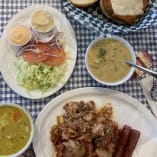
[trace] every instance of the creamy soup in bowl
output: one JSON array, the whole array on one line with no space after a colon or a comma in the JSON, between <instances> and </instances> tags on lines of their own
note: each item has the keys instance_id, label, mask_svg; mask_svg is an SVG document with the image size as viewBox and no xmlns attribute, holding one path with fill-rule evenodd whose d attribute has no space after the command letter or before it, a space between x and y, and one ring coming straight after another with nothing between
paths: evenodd
<instances>
[{"instance_id":1,"label":"creamy soup in bowl","mask_svg":"<svg viewBox=\"0 0 157 157\"><path fill-rule=\"evenodd\" d=\"M33 122L30 115L29 114L26 110L18 105L14 104L0 104L0 156L11 157L15 157L20 155L28 148L32 141L34 131L33 126Z\"/></svg>"},{"instance_id":2,"label":"creamy soup in bowl","mask_svg":"<svg viewBox=\"0 0 157 157\"><path fill-rule=\"evenodd\" d=\"M91 43L87 49L85 59L86 66L89 73L95 80L105 85L118 85L123 83L127 81L132 75L134 71L134 68L125 63L125 60L131 61L135 63L136 60L135 53L131 45L125 40L124 39L117 36L113 36L105 38L101 37L100 37L91 42Z\"/></svg>"}]
</instances>

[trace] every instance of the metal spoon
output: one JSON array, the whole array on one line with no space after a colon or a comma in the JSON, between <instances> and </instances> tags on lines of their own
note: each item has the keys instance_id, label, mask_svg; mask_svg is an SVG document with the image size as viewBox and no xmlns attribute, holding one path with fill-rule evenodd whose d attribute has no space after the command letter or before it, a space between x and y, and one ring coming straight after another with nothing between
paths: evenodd
<instances>
[{"instance_id":1,"label":"metal spoon","mask_svg":"<svg viewBox=\"0 0 157 157\"><path fill-rule=\"evenodd\" d=\"M153 71L138 65L128 61L126 61L124 62L139 69L144 71L145 72L146 72L151 75L153 76L153 85L150 91L150 95L153 100L157 101L157 72L155 72Z\"/></svg>"},{"instance_id":2,"label":"metal spoon","mask_svg":"<svg viewBox=\"0 0 157 157\"><path fill-rule=\"evenodd\" d=\"M152 76L157 78L157 72L155 72L151 70L138 65L134 63L130 62L126 60L125 59L125 63L126 63L141 70L151 75L152 75Z\"/></svg>"}]
</instances>

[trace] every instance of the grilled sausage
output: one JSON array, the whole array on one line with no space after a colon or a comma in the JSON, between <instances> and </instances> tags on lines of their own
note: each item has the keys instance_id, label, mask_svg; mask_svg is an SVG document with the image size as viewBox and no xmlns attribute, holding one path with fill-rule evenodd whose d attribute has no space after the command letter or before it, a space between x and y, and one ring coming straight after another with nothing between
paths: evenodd
<instances>
[{"instance_id":1,"label":"grilled sausage","mask_svg":"<svg viewBox=\"0 0 157 157\"><path fill-rule=\"evenodd\" d=\"M122 157L125 146L126 145L129 138L130 133L131 131L131 127L127 125L125 125L122 130L120 134L120 135L117 146L114 156L115 157Z\"/></svg>"},{"instance_id":2,"label":"grilled sausage","mask_svg":"<svg viewBox=\"0 0 157 157\"><path fill-rule=\"evenodd\" d=\"M125 148L124 152L123 157L131 157L134 150L136 146L140 136L140 132L138 130L132 129L131 130L127 144L125 147Z\"/></svg>"}]
</instances>

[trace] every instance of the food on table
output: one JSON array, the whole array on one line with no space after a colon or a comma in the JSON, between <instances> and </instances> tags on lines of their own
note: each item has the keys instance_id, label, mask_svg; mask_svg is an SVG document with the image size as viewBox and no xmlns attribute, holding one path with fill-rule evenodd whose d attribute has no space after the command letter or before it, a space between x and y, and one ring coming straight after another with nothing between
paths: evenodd
<instances>
[{"instance_id":1,"label":"food on table","mask_svg":"<svg viewBox=\"0 0 157 157\"><path fill-rule=\"evenodd\" d=\"M116 149L114 157L122 157L124 150L125 147L127 143L129 136L130 132L130 128L132 127L125 125L122 130L120 134L120 135L117 146L116 145Z\"/></svg>"},{"instance_id":2,"label":"food on table","mask_svg":"<svg viewBox=\"0 0 157 157\"><path fill-rule=\"evenodd\" d=\"M26 44L30 41L31 37L31 33L29 29L30 28L25 27L27 26L21 25L15 25L17 26L13 26L9 31L9 39L12 44L16 46L22 46Z\"/></svg>"},{"instance_id":3,"label":"food on table","mask_svg":"<svg viewBox=\"0 0 157 157\"><path fill-rule=\"evenodd\" d=\"M30 92L32 90L39 90L43 92L47 90L56 86L58 82L60 82L65 74L66 70L66 56L61 38L63 34L64 33L58 32L45 39L38 39L37 36L33 35L32 41L31 41L25 46L20 48L16 55L18 57L16 62L17 72L17 76L16 78L19 85L26 89L27 92Z\"/></svg>"},{"instance_id":4,"label":"food on table","mask_svg":"<svg viewBox=\"0 0 157 157\"><path fill-rule=\"evenodd\" d=\"M29 63L32 64L39 63L41 62L48 65L52 66L56 66L61 64L64 63L66 55L63 47L63 42L62 44L61 38L63 34L60 32L58 32L52 35L52 36L45 39L38 39L36 35L35 37L35 33L34 35L31 42L25 46L19 49L19 50L17 53L17 57L21 56L22 55L24 60Z\"/></svg>"},{"instance_id":5,"label":"food on table","mask_svg":"<svg viewBox=\"0 0 157 157\"><path fill-rule=\"evenodd\" d=\"M27 143L30 137L31 133L31 124L29 119L27 115L23 111L16 107L12 106L7 106L0 106L0 157L1 155L3 156L13 154L17 152L24 147Z\"/></svg>"},{"instance_id":6,"label":"food on table","mask_svg":"<svg viewBox=\"0 0 157 157\"><path fill-rule=\"evenodd\" d=\"M114 157L132 157L132 154L135 148L140 137L140 133L139 131L134 129L127 125L124 125L124 126L120 134L119 138L118 143Z\"/></svg>"},{"instance_id":7,"label":"food on table","mask_svg":"<svg viewBox=\"0 0 157 157\"><path fill-rule=\"evenodd\" d=\"M132 154L135 148L140 136L140 132L127 125L120 129L117 122L113 120L113 109L111 103L104 104L104 106L98 109L94 101L90 101L86 102L82 101L70 101L63 106L64 111L63 115L57 116L57 124L53 125L50 133L51 137L51 141L55 148L56 152L56 157L88 157L86 156L93 157L112 157L110 156L117 157L131 157Z\"/></svg>"},{"instance_id":8,"label":"food on table","mask_svg":"<svg viewBox=\"0 0 157 157\"><path fill-rule=\"evenodd\" d=\"M77 49L77 46L74 33L70 23L64 15L56 9L52 7L44 5L40 5L36 6L31 6L19 12L7 25L6 29L3 34L4 39L5 47L7 54L2 57L7 59L7 63L9 66L9 70L6 65L3 69L4 74L10 72L9 75L10 76L5 78L7 82L11 87L14 91L25 97L35 99L39 99L50 95L56 93L59 89L63 87L70 76L75 65ZM31 38L27 44L18 46L16 45L11 45L9 41L9 29L18 24L25 25L30 29ZM49 31L40 32L36 30L32 26L31 20L36 13L41 14L40 10L44 12L41 17L40 22L46 26L45 23L50 22L51 24L51 20L47 17L51 16L54 22L53 29ZM33 81L24 79L25 78L34 78ZM21 71L26 69L24 67L31 68L23 72ZM30 83L33 83L31 88L24 89L26 87L31 87ZM48 73L47 78L43 75ZM39 68L47 67L45 70ZM36 72L40 73L39 74L32 75ZM38 21L35 17L36 22L39 22L39 18ZM23 64L18 64L18 60L21 63ZM45 72L40 74L43 70ZM62 38L58 37L62 35ZM13 76L13 78L10 82L10 80ZM39 84L37 87L37 81ZM46 87L42 87L45 85L46 83ZM31 71L31 74L28 73ZM32 69L35 67L33 71ZM49 16L46 15L49 14Z\"/></svg>"},{"instance_id":9,"label":"food on table","mask_svg":"<svg viewBox=\"0 0 157 157\"><path fill-rule=\"evenodd\" d=\"M62 64L65 60L65 53L63 48L53 47L52 48L48 45L50 44L44 43L38 43L34 45L37 46L33 49L34 51L34 49L40 51L37 53L35 53L31 51L26 49L23 53L23 55L22 55L24 60L29 63L34 64L32 63L37 63L41 62L48 65L53 66Z\"/></svg>"},{"instance_id":10,"label":"food on table","mask_svg":"<svg viewBox=\"0 0 157 157\"><path fill-rule=\"evenodd\" d=\"M149 69L150 68L152 67L153 63L153 59L151 55L146 51L137 51L136 59L136 63L139 65ZM138 78L144 74L144 71L142 71L136 68L135 71L135 77Z\"/></svg>"},{"instance_id":11,"label":"food on table","mask_svg":"<svg viewBox=\"0 0 157 157\"><path fill-rule=\"evenodd\" d=\"M111 157L115 151L115 147L116 147L119 136L120 130L117 123L112 119L113 117L113 113L111 104L105 104L102 108L98 109L97 110L95 102L91 101L87 102L81 101L75 101L73 102L69 102L65 104L63 108L64 110L64 114L57 117L57 124L52 127L51 132L51 140L56 150L56 157L84 157L91 156L100 157L102 156Z\"/></svg>"},{"instance_id":12,"label":"food on table","mask_svg":"<svg viewBox=\"0 0 157 157\"><path fill-rule=\"evenodd\" d=\"M98 79L105 82L115 82L119 81L125 77L129 72L130 70L130 66L129 66L123 61L127 60L131 61L132 59L129 49L122 43L120 41L113 39L104 39L100 40L95 43L89 48L87 56L87 64L91 73Z\"/></svg>"},{"instance_id":13,"label":"food on table","mask_svg":"<svg viewBox=\"0 0 157 157\"><path fill-rule=\"evenodd\" d=\"M50 66L43 63L31 64L30 64L26 62L22 59L20 59L16 61L17 71L17 75L16 77L18 85L19 85L25 89L28 93L33 90L39 90L43 92L47 91L47 90L52 88L56 86L58 83L62 81L62 79L66 72L66 65L54 66Z\"/></svg>"},{"instance_id":14,"label":"food on table","mask_svg":"<svg viewBox=\"0 0 157 157\"><path fill-rule=\"evenodd\" d=\"M48 59L43 61L43 63L51 66L56 66L61 64L65 61L65 57L66 57L63 47L62 49L59 49L55 47L55 49L54 47L51 51L52 54L58 56L56 57L51 57Z\"/></svg>"},{"instance_id":15,"label":"food on table","mask_svg":"<svg viewBox=\"0 0 157 157\"><path fill-rule=\"evenodd\" d=\"M115 0L100 0L100 7L102 11L106 16L114 21L118 22L119 23L126 24L130 25L138 21L140 17L144 14L144 12L146 9L148 5L148 0Z\"/></svg>"},{"instance_id":16,"label":"food on table","mask_svg":"<svg viewBox=\"0 0 157 157\"><path fill-rule=\"evenodd\" d=\"M94 3L98 1L99 0L70 0L70 2L74 5L78 7L87 7L94 4Z\"/></svg>"},{"instance_id":17,"label":"food on table","mask_svg":"<svg viewBox=\"0 0 157 157\"><path fill-rule=\"evenodd\" d=\"M136 146L140 136L140 132L138 130L132 129L131 130L127 144L125 148L124 157L132 157L132 154Z\"/></svg>"},{"instance_id":18,"label":"food on table","mask_svg":"<svg viewBox=\"0 0 157 157\"><path fill-rule=\"evenodd\" d=\"M51 30L54 26L54 20L52 16L46 11L41 10L37 10L39 11L34 12L31 18L31 22L33 29L39 32L47 32Z\"/></svg>"}]
</instances>

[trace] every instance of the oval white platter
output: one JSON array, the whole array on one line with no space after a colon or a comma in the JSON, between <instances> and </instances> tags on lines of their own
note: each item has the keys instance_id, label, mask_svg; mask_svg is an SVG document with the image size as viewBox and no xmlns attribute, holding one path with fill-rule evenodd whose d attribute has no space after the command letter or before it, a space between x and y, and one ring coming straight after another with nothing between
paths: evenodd
<instances>
[{"instance_id":1,"label":"oval white platter","mask_svg":"<svg viewBox=\"0 0 157 157\"><path fill-rule=\"evenodd\" d=\"M100 107L107 102L111 102L113 107L113 117L118 123L121 128L125 123L140 131L141 133L140 139L137 145L132 157L142 157L140 156L152 157L156 156L157 151L156 146L157 148L157 121L147 108L135 99L127 95L117 91L103 88L91 87L86 88L81 88L66 92L59 96L54 99L47 104L40 113L35 123L35 135L33 141L33 146L35 153L37 157L55 157L55 150L50 140L50 131L52 126L56 123L56 119L57 115L61 115L63 112L63 107L67 102L72 101L81 101L79 100L87 101L91 100L95 101L97 107Z\"/></svg>"},{"instance_id":2,"label":"oval white platter","mask_svg":"<svg viewBox=\"0 0 157 157\"><path fill-rule=\"evenodd\" d=\"M77 45L75 36L74 31L71 25L67 19L64 14L63 14L58 10L54 8L47 5L34 5L19 11L8 23L2 35L0 47L1 51L0 66L1 72L4 79L10 88L18 94L24 97L34 99L38 99L46 97L51 95L55 93L64 86L67 81L70 77L72 73L75 66L77 54ZM60 31L64 33L65 41L64 47L68 57L67 64L68 62L67 70L64 76L61 81L57 83L57 84L54 88L50 89L44 93L38 90L31 91L30 93L26 92L23 88L18 85L16 79L16 74L17 70L15 64L15 60L17 59L15 55L16 48L10 45L10 44L7 39L7 34L10 27L18 22L19 22L26 25L30 25L30 19L32 15L32 14L35 10L39 10L42 9L48 11L54 18L56 27L58 31Z\"/></svg>"}]
</instances>

